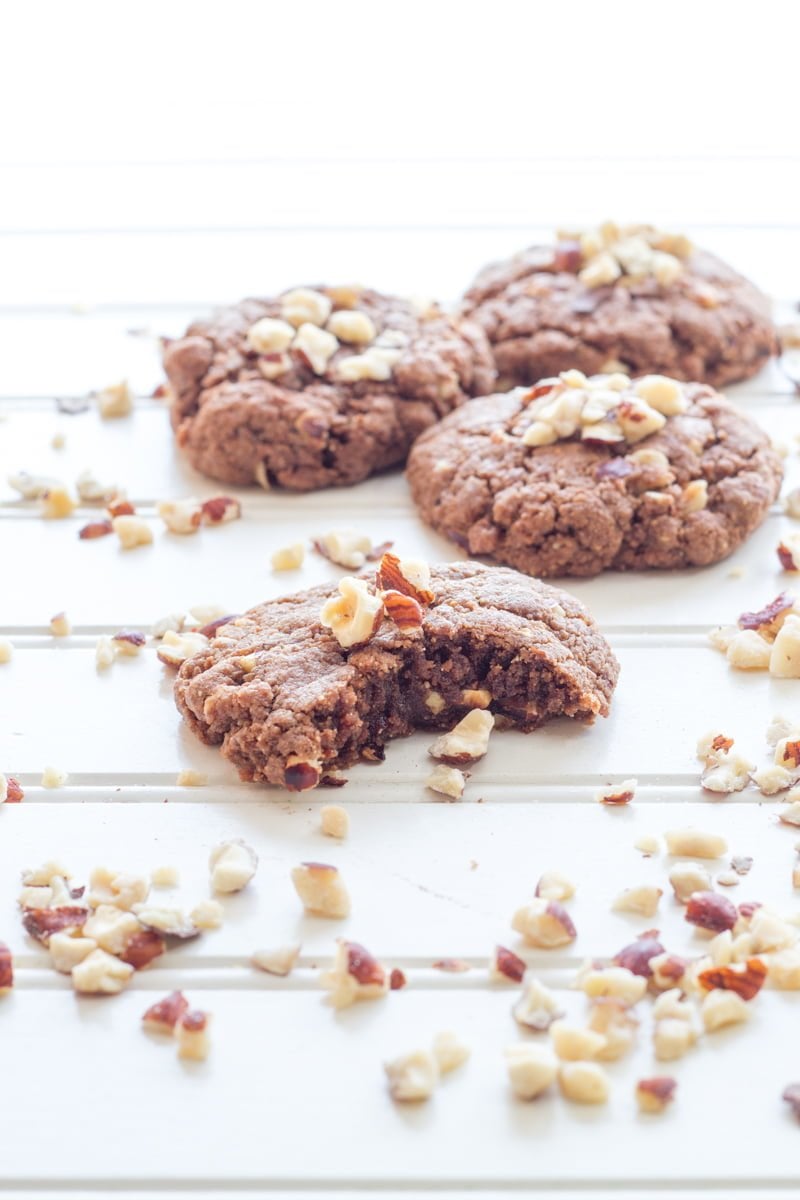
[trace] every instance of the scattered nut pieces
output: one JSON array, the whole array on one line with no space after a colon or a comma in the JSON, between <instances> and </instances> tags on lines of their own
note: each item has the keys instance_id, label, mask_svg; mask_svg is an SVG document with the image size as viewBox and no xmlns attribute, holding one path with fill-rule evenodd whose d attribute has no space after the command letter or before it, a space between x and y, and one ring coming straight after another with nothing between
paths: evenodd
<instances>
[{"instance_id":1,"label":"scattered nut pieces","mask_svg":"<svg viewBox=\"0 0 800 1200\"><path fill-rule=\"evenodd\" d=\"M620 912L627 912L651 918L656 913L663 890L653 885L640 885L636 887L623 890L612 904L613 911Z\"/></svg>"},{"instance_id":2,"label":"scattered nut pieces","mask_svg":"<svg viewBox=\"0 0 800 1200\"><path fill-rule=\"evenodd\" d=\"M634 799L637 783L637 779L628 779L617 785L609 785L597 792L595 797L597 801L608 806L621 806L626 805Z\"/></svg>"},{"instance_id":3,"label":"scattered nut pieces","mask_svg":"<svg viewBox=\"0 0 800 1200\"><path fill-rule=\"evenodd\" d=\"M197 1010L181 1013L177 1021L174 1031L178 1044L178 1057L185 1060L196 1061L205 1061L210 1051L210 1041L209 1032L210 1014Z\"/></svg>"},{"instance_id":4,"label":"scattered nut pieces","mask_svg":"<svg viewBox=\"0 0 800 1200\"><path fill-rule=\"evenodd\" d=\"M305 554L305 546L301 543L293 543L292 545L278 549L271 556L271 568L276 571L285 571L298 569L303 565Z\"/></svg>"},{"instance_id":5,"label":"scattered nut pieces","mask_svg":"<svg viewBox=\"0 0 800 1200\"><path fill-rule=\"evenodd\" d=\"M767 965L759 958L747 958L746 963L709 968L700 972L697 978L699 986L705 990L719 989L733 991L744 1000L748 1001L758 994L767 977L768 971Z\"/></svg>"},{"instance_id":6,"label":"scattered nut pieces","mask_svg":"<svg viewBox=\"0 0 800 1200\"><path fill-rule=\"evenodd\" d=\"M133 966L123 962L114 955L98 948L92 951L81 961L73 965L71 973L72 983L75 991L84 994L117 994L122 991L131 978L134 972Z\"/></svg>"},{"instance_id":7,"label":"scattered nut pieces","mask_svg":"<svg viewBox=\"0 0 800 1200\"><path fill-rule=\"evenodd\" d=\"M608 1078L603 1067L593 1062L576 1061L563 1063L559 1068L558 1075L559 1086L563 1095L567 1099L577 1103L594 1104L605 1103L609 1096L609 1087Z\"/></svg>"},{"instance_id":8,"label":"scattered nut pieces","mask_svg":"<svg viewBox=\"0 0 800 1200\"><path fill-rule=\"evenodd\" d=\"M383 613L383 599L371 591L365 580L350 576L346 576L338 582L339 595L330 598L323 604L320 614L320 622L323 627L330 629L342 649L354 649L368 642L380 625Z\"/></svg>"},{"instance_id":9,"label":"scattered nut pieces","mask_svg":"<svg viewBox=\"0 0 800 1200\"><path fill-rule=\"evenodd\" d=\"M559 1067L558 1062L550 1048L525 1042L510 1046L506 1049L505 1054L509 1079L513 1093L518 1099L528 1101L534 1099L543 1093L557 1079Z\"/></svg>"},{"instance_id":10,"label":"scattered nut pieces","mask_svg":"<svg viewBox=\"0 0 800 1200\"><path fill-rule=\"evenodd\" d=\"M126 380L108 386L94 395L98 407L100 418L105 419L114 419L127 416L132 412L134 403L134 395Z\"/></svg>"},{"instance_id":11,"label":"scattered nut pieces","mask_svg":"<svg viewBox=\"0 0 800 1200\"><path fill-rule=\"evenodd\" d=\"M440 764L430 772L425 781L425 786L431 790L440 794L448 796L454 799L460 799L463 794L465 786L465 777L463 772L456 768Z\"/></svg>"},{"instance_id":12,"label":"scattered nut pieces","mask_svg":"<svg viewBox=\"0 0 800 1200\"><path fill-rule=\"evenodd\" d=\"M541 899L535 899L528 904L518 909L512 920L512 928L523 935L526 942L539 948L550 949L557 948L570 944L577 936L577 931L567 911L560 902Z\"/></svg>"},{"instance_id":13,"label":"scattered nut pieces","mask_svg":"<svg viewBox=\"0 0 800 1200\"><path fill-rule=\"evenodd\" d=\"M109 535L113 532L113 523L109 520L101 520L103 521L91 522L81 528L78 535L81 540L92 540Z\"/></svg>"},{"instance_id":14,"label":"scattered nut pieces","mask_svg":"<svg viewBox=\"0 0 800 1200\"><path fill-rule=\"evenodd\" d=\"M135 905L144 903L149 894L150 882L146 876L120 872L101 866L96 868L90 873L87 901L91 906L110 905L118 909L132 910Z\"/></svg>"},{"instance_id":15,"label":"scattered nut pieces","mask_svg":"<svg viewBox=\"0 0 800 1200\"><path fill-rule=\"evenodd\" d=\"M348 836L350 823L349 813L341 805L328 804L321 807L320 812L321 832L327 836L342 840Z\"/></svg>"},{"instance_id":16,"label":"scattered nut pieces","mask_svg":"<svg viewBox=\"0 0 800 1200\"><path fill-rule=\"evenodd\" d=\"M635 1095L640 1112L648 1114L658 1114L663 1113L670 1103L674 1100L678 1082L674 1078L667 1076L659 1076L640 1080L637 1082Z\"/></svg>"},{"instance_id":17,"label":"scattered nut pieces","mask_svg":"<svg viewBox=\"0 0 800 1200\"><path fill-rule=\"evenodd\" d=\"M443 760L450 764L467 764L475 762L484 756L488 749L489 738L494 725L494 716L484 709L476 708L463 717L451 731L438 738L431 746L428 752L432 758Z\"/></svg>"},{"instance_id":18,"label":"scattered nut pieces","mask_svg":"<svg viewBox=\"0 0 800 1200\"><path fill-rule=\"evenodd\" d=\"M294 868L291 873L292 881L305 910L310 915L342 920L350 914L350 898L345 885L337 868L331 865L311 862L306 862Z\"/></svg>"},{"instance_id":19,"label":"scattered nut pieces","mask_svg":"<svg viewBox=\"0 0 800 1200\"><path fill-rule=\"evenodd\" d=\"M131 515L121 515L113 518L111 523L113 531L117 535L122 549L128 550L153 543L153 534L149 525L139 517Z\"/></svg>"},{"instance_id":20,"label":"scattered nut pieces","mask_svg":"<svg viewBox=\"0 0 800 1200\"><path fill-rule=\"evenodd\" d=\"M273 949L264 949L256 950L252 956L253 965L269 974L281 977L288 976L294 967L300 955L301 948L300 943L278 947Z\"/></svg>"},{"instance_id":21,"label":"scattered nut pieces","mask_svg":"<svg viewBox=\"0 0 800 1200\"><path fill-rule=\"evenodd\" d=\"M633 943L626 946L614 956L614 965L626 968L636 975L640 975L648 979L652 976L651 960L664 952L664 948L658 939L658 930L649 930L640 934Z\"/></svg>"},{"instance_id":22,"label":"scattered nut pieces","mask_svg":"<svg viewBox=\"0 0 800 1200\"><path fill-rule=\"evenodd\" d=\"M255 851L240 838L219 843L212 851L209 858L210 882L214 891L226 894L239 892L254 878L258 865L258 857Z\"/></svg>"},{"instance_id":23,"label":"scattered nut pieces","mask_svg":"<svg viewBox=\"0 0 800 1200\"><path fill-rule=\"evenodd\" d=\"M686 921L700 928L715 932L731 929L736 925L739 915L735 905L726 897L712 891L695 892L688 898L685 915Z\"/></svg>"}]
</instances>

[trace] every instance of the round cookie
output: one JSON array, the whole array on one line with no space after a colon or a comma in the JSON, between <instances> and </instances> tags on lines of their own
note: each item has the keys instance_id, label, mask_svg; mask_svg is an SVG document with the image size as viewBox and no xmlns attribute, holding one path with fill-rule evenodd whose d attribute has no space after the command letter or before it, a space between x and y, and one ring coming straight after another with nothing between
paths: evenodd
<instances>
[{"instance_id":1,"label":"round cookie","mask_svg":"<svg viewBox=\"0 0 800 1200\"><path fill-rule=\"evenodd\" d=\"M649 376L633 382L622 373L589 378L572 370L532 388L477 399L419 439L410 455L406 474L423 519L472 555L484 555L538 576L591 576L605 569L678 568L709 565L729 555L759 526L779 492L783 468L764 431L709 386Z\"/></svg>"},{"instance_id":2,"label":"round cookie","mask_svg":"<svg viewBox=\"0 0 800 1200\"><path fill-rule=\"evenodd\" d=\"M385 742L419 728L448 729L474 707L487 708L526 731L560 715L588 721L607 713L620 666L585 607L572 596L513 571L468 561L431 568L385 556L376 575L381 593L364 577L343 579L337 588L326 585L268 602L223 626L208 647L182 665L175 683L176 704L194 732L207 743L218 744L243 777L299 790L315 786L326 772L361 759L382 760ZM419 596L417 625L398 624L397 597ZM344 627L334 619L336 610L345 615ZM386 562L393 559L396 567L388 578ZM348 631L357 641L348 647Z\"/></svg>"},{"instance_id":3,"label":"round cookie","mask_svg":"<svg viewBox=\"0 0 800 1200\"><path fill-rule=\"evenodd\" d=\"M589 374L618 370L634 375L654 373L721 386L753 376L778 348L769 303L756 287L714 255L693 247L686 238L643 226L618 227L610 222L598 229L582 233L561 233L555 246L535 246L483 270L464 297L462 311L480 323L491 341L502 388L530 384L535 380L573 367Z\"/></svg>"},{"instance_id":4,"label":"round cookie","mask_svg":"<svg viewBox=\"0 0 800 1200\"><path fill-rule=\"evenodd\" d=\"M171 387L171 416L178 443L196 469L213 478L236 485L257 484L304 490L356 483L371 474L405 461L410 445L419 434L466 399L491 389L495 376L491 352L481 328L471 321L450 317L433 305L421 313L408 301L353 287L298 288L273 299L251 299L191 325L183 337L165 342L162 361Z\"/></svg>"}]
</instances>

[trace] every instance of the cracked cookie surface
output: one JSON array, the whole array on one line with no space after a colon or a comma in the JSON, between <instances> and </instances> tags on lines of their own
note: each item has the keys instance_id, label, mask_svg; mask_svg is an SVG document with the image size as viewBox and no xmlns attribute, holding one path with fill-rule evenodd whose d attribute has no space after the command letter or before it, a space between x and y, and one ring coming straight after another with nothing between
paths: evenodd
<instances>
[{"instance_id":1,"label":"cracked cookie surface","mask_svg":"<svg viewBox=\"0 0 800 1200\"><path fill-rule=\"evenodd\" d=\"M684 386L689 405L684 412L668 417L660 431L633 445L605 445L565 439L549 445L526 445L517 432L531 394L522 389L475 400L419 439L410 456L406 474L422 518L472 555L483 555L537 576L591 576L605 569L678 568L709 565L728 556L760 525L779 492L783 468L764 431L707 385L689 384ZM694 505L699 485L701 508Z\"/></svg>"},{"instance_id":2,"label":"cracked cookie surface","mask_svg":"<svg viewBox=\"0 0 800 1200\"><path fill-rule=\"evenodd\" d=\"M361 759L381 760L386 742L420 728L449 729L474 706L470 694L480 689L489 693L488 708L514 726L528 731L560 715L587 721L606 715L620 669L612 651L584 606L571 595L511 570L468 562L432 567L431 585L435 598L425 610L421 629L403 632L386 618L366 645L347 651L319 621L320 608L337 590L328 584L268 602L221 628L209 647L182 665L175 683L176 704L194 732L207 743L218 745L244 778L296 789L314 785L329 771Z\"/></svg>"}]
</instances>

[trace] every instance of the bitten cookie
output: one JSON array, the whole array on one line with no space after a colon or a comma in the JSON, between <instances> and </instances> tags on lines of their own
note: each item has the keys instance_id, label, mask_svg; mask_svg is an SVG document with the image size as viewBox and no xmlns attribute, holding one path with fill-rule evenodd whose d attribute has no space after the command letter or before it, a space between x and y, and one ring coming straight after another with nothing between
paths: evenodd
<instances>
[{"instance_id":1,"label":"bitten cookie","mask_svg":"<svg viewBox=\"0 0 800 1200\"><path fill-rule=\"evenodd\" d=\"M539 576L591 576L605 569L675 568L709 565L729 555L759 526L779 492L783 468L764 431L710 387L651 375L632 381L622 373L588 377L573 370L534 386L475 400L422 437L412 450L406 473L422 518L471 554L485 555Z\"/></svg>"},{"instance_id":2,"label":"bitten cookie","mask_svg":"<svg viewBox=\"0 0 800 1200\"><path fill-rule=\"evenodd\" d=\"M373 587L366 577L344 578L337 588L322 586L264 604L222 627L210 646L182 665L174 685L177 706L195 733L207 743L219 745L244 778L300 790L315 786L326 772L361 759L382 759L384 744L417 728L449 729L472 708L488 708L522 730L530 730L555 717L566 716L588 721L607 714L620 667L585 607L572 596L513 571L467 561L433 568L384 556Z\"/></svg>"},{"instance_id":3,"label":"bitten cookie","mask_svg":"<svg viewBox=\"0 0 800 1200\"><path fill-rule=\"evenodd\" d=\"M495 375L490 348L479 325L448 316L433 305L421 312L405 300L354 287L297 288L273 299L252 299L191 325L184 336L164 343L163 362L172 392L171 416L178 443L196 470L226 483L307 490L356 483L371 474L405 461L410 445L419 434L466 399L491 389Z\"/></svg>"},{"instance_id":4,"label":"bitten cookie","mask_svg":"<svg viewBox=\"0 0 800 1200\"><path fill-rule=\"evenodd\" d=\"M768 301L751 283L713 255L692 246L686 238L644 226L619 227L609 222L596 231L559 233L555 246L533 246L509 260L485 267L464 297L463 312L481 323L492 344L502 388L531 384L537 379L574 367L588 374L619 370L631 374L658 373L720 386L750 377L778 350Z\"/></svg>"}]
</instances>

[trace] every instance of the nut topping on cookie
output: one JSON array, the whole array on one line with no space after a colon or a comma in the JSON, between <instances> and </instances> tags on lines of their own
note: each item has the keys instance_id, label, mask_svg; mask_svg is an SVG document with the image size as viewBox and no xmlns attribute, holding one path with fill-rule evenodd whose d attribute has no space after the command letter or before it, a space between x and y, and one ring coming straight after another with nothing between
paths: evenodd
<instances>
[{"instance_id":1,"label":"nut topping on cookie","mask_svg":"<svg viewBox=\"0 0 800 1200\"><path fill-rule=\"evenodd\" d=\"M281 315L284 321L297 328L307 323L318 326L323 326L329 318L332 308L331 300L320 292L312 289L300 287L284 293L280 300Z\"/></svg>"},{"instance_id":2,"label":"nut topping on cookie","mask_svg":"<svg viewBox=\"0 0 800 1200\"><path fill-rule=\"evenodd\" d=\"M341 579L338 586L339 596L332 597L324 603L320 613L320 624L331 630L342 649L353 649L368 642L379 626L383 615L383 599L372 591L364 580L350 576Z\"/></svg>"},{"instance_id":3,"label":"nut topping on cookie","mask_svg":"<svg viewBox=\"0 0 800 1200\"><path fill-rule=\"evenodd\" d=\"M421 605L430 604L434 599L434 594L430 587L431 578L429 565L422 560L408 559L401 559L397 556L388 552L382 555L377 573L377 587L381 590L394 590L411 597Z\"/></svg>"},{"instance_id":4,"label":"nut topping on cookie","mask_svg":"<svg viewBox=\"0 0 800 1200\"><path fill-rule=\"evenodd\" d=\"M247 342L249 347L257 353L263 355L280 354L288 349L295 336L294 326L285 321L267 317L263 317L250 327L247 334Z\"/></svg>"},{"instance_id":5,"label":"nut topping on cookie","mask_svg":"<svg viewBox=\"0 0 800 1200\"><path fill-rule=\"evenodd\" d=\"M359 345L367 345L374 341L376 334L376 328L370 317L364 311L341 309L332 313L327 323L327 330L342 342Z\"/></svg>"},{"instance_id":6,"label":"nut topping on cookie","mask_svg":"<svg viewBox=\"0 0 800 1200\"><path fill-rule=\"evenodd\" d=\"M553 270L577 272L581 281L590 289L618 282L638 281L651 275L663 287L668 287L680 277L683 271L683 261L691 254L692 246L684 236L665 233L651 226L639 225L619 227L614 222L607 222L598 228L575 234L559 234ZM577 246L580 253L567 253L565 248Z\"/></svg>"},{"instance_id":7,"label":"nut topping on cookie","mask_svg":"<svg viewBox=\"0 0 800 1200\"><path fill-rule=\"evenodd\" d=\"M328 363L339 347L339 342L333 334L309 322L304 322L299 328L291 346L292 352L297 353L316 375L323 375L327 368Z\"/></svg>"}]
</instances>

